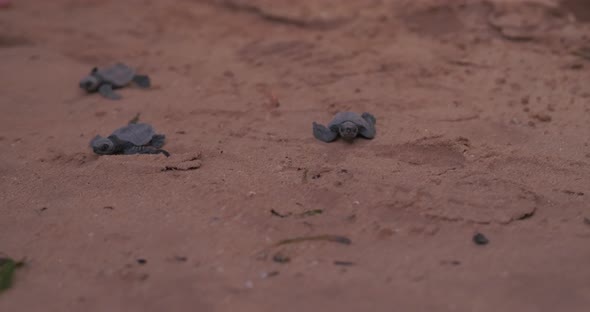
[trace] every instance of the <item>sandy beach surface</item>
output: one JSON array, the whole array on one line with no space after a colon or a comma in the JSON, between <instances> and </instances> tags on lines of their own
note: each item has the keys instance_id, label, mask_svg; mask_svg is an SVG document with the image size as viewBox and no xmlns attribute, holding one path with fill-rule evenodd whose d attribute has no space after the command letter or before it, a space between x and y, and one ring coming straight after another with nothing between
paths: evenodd
<instances>
[{"instance_id":1,"label":"sandy beach surface","mask_svg":"<svg viewBox=\"0 0 590 312\"><path fill-rule=\"evenodd\" d=\"M12 288L0 294L0 311L474 311L483 312L508 311L590 311L590 2L582 0L549 1L273 0L109 0L15 0L0 10L0 255L25 260L25 266L17 270ZM95 134L107 135L137 115L167 137L166 149L173 155L96 156L88 145ZM115 102L80 90L77 82L95 66L104 67L120 60L151 77L153 87L147 90L131 86L119 91L123 98ZM337 111L371 112L377 119L377 136L371 141L321 143L312 136L312 121L327 124ZM477 246L472 239L475 233L483 233L490 243Z\"/></svg>"}]
</instances>

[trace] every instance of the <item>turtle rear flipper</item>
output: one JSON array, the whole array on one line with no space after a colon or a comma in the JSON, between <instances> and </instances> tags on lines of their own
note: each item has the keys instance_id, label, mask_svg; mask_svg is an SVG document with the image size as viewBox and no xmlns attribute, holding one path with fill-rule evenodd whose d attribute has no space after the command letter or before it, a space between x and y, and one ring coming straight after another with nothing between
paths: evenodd
<instances>
[{"instance_id":1,"label":"turtle rear flipper","mask_svg":"<svg viewBox=\"0 0 590 312\"><path fill-rule=\"evenodd\" d=\"M151 85L151 81L148 75L134 75L132 79L139 87L144 88L149 88Z\"/></svg>"},{"instance_id":2,"label":"turtle rear flipper","mask_svg":"<svg viewBox=\"0 0 590 312\"><path fill-rule=\"evenodd\" d=\"M122 97L113 90L113 86L110 84L105 84L102 84L98 90L101 95L106 98L113 100L118 100Z\"/></svg>"},{"instance_id":3,"label":"turtle rear flipper","mask_svg":"<svg viewBox=\"0 0 590 312\"><path fill-rule=\"evenodd\" d=\"M376 122L376 118L371 114L366 112L361 115L361 117L366 121L367 125L366 126L360 127L360 132L359 132L361 136L368 139L372 139L375 137L376 131L375 126Z\"/></svg>"},{"instance_id":4,"label":"turtle rear flipper","mask_svg":"<svg viewBox=\"0 0 590 312\"><path fill-rule=\"evenodd\" d=\"M322 125L315 122L313 122L313 131L314 137L326 143L334 141L337 138L338 134Z\"/></svg>"}]
</instances>

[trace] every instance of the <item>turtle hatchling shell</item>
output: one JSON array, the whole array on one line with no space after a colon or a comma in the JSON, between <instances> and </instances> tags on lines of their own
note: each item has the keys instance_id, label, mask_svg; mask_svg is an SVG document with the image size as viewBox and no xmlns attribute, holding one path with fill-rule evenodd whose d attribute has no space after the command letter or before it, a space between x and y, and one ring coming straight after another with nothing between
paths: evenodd
<instances>
[{"instance_id":1,"label":"turtle hatchling shell","mask_svg":"<svg viewBox=\"0 0 590 312\"><path fill-rule=\"evenodd\" d=\"M152 139L152 137L156 134L155 131L151 125L142 123L137 124L131 124L120 128L114 131L112 134L122 140L130 142L135 145L139 146L143 145L147 145Z\"/></svg>"},{"instance_id":2,"label":"turtle hatchling shell","mask_svg":"<svg viewBox=\"0 0 590 312\"><path fill-rule=\"evenodd\" d=\"M122 87L128 84L132 80L135 75L135 70L127 65L121 63L117 63L112 66L106 68L100 69L95 73L100 76L104 79L112 84L117 87Z\"/></svg>"},{"instance_id":3,"label":"turtle hatchling shell","mask_svg":"<svg viewBox=\"0 0 590 312\"><path fill-rule=\"evenodd\" d=\"M366 121L358 114L354 112L338 112L328 126L330 128L334 126L338 125L346 121L349 121L354 123L357 125L362 126L368 129L368 125Z\"/></svg>"}]
</instances>

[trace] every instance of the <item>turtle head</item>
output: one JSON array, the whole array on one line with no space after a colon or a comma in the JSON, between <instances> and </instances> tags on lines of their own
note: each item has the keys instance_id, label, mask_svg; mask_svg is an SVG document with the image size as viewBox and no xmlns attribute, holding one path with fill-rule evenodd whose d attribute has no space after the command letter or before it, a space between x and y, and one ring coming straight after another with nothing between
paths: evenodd
<instances>
[{"instance_id":1,"label":"turtle head","mask_svg":"<svg viewBox=\"0 0 590 312\"><path fill-rule=\"evenodd\" d=\"M90 144L94 152L95 153L101 155L106 155L113 154L115 151L115 143L111 140L108 138L104 138L100 136L97 135L91 142Z\"/></svg>"},{"instance_id":2,"label":"turtle head","mask_svg":"<svg viewBox=\"0 0 590 312\"><path fill-rule=\"evenodd\" d=\"M346 122L341 123L338 128L340 136L345 140L350 141L354 139L357 135L359 130L357 125L355 123L348 121L344 121Z\"/></svg>"},{"instance_id":3,"label":"turtle head","mask_svg":"<svg viewBox=\"0 0 590 312\"><path fill-rule=\"evenodd\" d=\"M96 76L92 75L89 75L82 79L79 83L80 88L85 90L89 92L97 90L100 84L100 80Z\"/></svg>"}]
</instances>

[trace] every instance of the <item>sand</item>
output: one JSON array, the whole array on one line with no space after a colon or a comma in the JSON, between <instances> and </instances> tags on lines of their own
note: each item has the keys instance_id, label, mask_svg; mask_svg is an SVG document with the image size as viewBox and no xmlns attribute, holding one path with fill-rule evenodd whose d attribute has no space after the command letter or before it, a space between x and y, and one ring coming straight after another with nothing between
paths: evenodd
<instances>
[{"instance_id":1,"label":"sand","mask_svg":"<svg viewBox=\"0 0 590 312\"><path fill-rule=\"evenodd\" d=\"M14 287L0 295L0 311L569 311L588 311L590 304L590 219L590 94L590 3L582 0L524 2L349 0L116 1L27 1L0 9L0 254L27 261L16 273ZM96 134L107 135L137 115L166 136L170 159L162 155L96 156L87 144ZM148 90L131 87L120 90L123 100L113 101L81 92L76 83L95 66L104 66L122 61L151 76L154 87ZM312 138L311 122L327 123L337 111L373 112L377 119L377 138L348 144L342 141L326 144ZM283 239L338 235L340 240L311 240L278 245ZM478 231L490 239L488 245L476 245L471 239Z\"/></svg>"}]
</instances>

